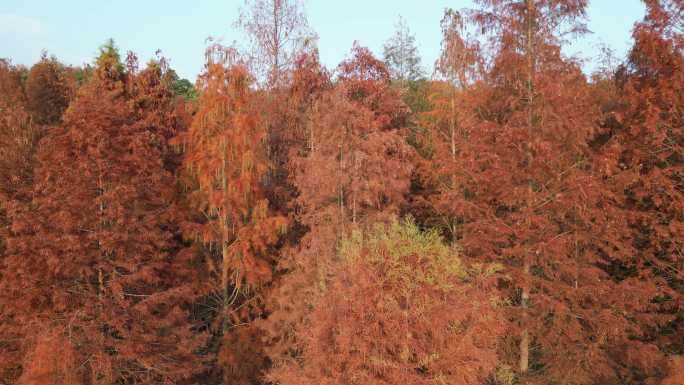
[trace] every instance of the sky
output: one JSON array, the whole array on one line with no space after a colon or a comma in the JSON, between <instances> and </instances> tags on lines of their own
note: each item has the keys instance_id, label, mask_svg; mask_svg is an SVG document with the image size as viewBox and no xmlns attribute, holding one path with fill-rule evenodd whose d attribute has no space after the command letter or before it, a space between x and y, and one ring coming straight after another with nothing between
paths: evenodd
<instances>
[{"instance_id":1,"label":"sky","mask_svg":"<svg viewBox=\"0 0 684 385\"><path fill-rule=\"evenodd\" d=\"M92 62L99 46L108 38L113 38L122 51L134 51L143 63L153 57L156 51L160 50L180 76L193 80L202 69L207 37L221 38L225 43L239 42L244 39L233 26L244 0L1 0L0 5L0 57L10 58L14 64L30 65L38 61L42 50L46 50L66 64L79 65ZM355 41L381 55L384 42L393 34L399 15L405 19L418 44L425 68L430 73L440 50L440 21L444 8L449 7L457 9L471 6L471 0L307 0L306 7L309 23L319 36L319 49L322 62L331 69L345 58ZM605 44L614 49L619 56L624 56L630 47L631 31L634 23L642 18L644 10L640 0L590 0L589 15L589 29L594 33L574 43L565 53L587 58L595 57L600 44ZM584 69L590 71L593 65L588 61Z\"/></svg>"}]
</instances>

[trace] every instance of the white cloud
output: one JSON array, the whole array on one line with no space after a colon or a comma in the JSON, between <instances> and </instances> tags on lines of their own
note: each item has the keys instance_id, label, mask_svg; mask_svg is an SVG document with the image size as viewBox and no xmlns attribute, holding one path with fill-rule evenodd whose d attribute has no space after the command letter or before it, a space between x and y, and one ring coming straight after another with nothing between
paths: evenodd
<instances>
[{"instance_id":1,"label":"white cloud","mask_svg":"<svg viewBox=\"0 0 684 385\"><path fill-rule=\"evenodd\" d=\"M40 20L28 17L21 16L13 14L4 14L0 13L0 34L7 35L17 35L26 37L27 36L36 37L45 35L47 32L47 28Z\"/></svg>"}]
</instances>

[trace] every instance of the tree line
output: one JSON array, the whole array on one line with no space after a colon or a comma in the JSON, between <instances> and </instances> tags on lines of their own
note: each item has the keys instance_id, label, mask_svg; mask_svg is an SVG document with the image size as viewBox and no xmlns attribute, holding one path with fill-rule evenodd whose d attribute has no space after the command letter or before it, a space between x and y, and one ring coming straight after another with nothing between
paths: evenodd
<instances>
[{"instance_id":1,"label":"tree line","mask_svg":"<svg viewBox=\"0 0 684 385\"><path fill-rule=\"evenodd\" d=\"M385 46L382 60L357 42L338 68L328 69L319 60L316 37L298 0L246 0L236 24L249 38L241 48L209 42L203 70L195 83L180 78L160 54L143 66L134 52L123 55L111 39L102 46L93 64L72 68L45 54L30 69L0 59L0 384L44 385L213 384L440 384L675 385L684 383L684 7L682 0L644 0L646 15L633 28L631 50L622 62L605 48L594 73L585 75L579 61L562 53L563 47L586 32L587 0L475 0L473 9L446 9L441 22L441 53L430 76L423 68L414 37L403 19Z\"/></svg>"}]
</instances>

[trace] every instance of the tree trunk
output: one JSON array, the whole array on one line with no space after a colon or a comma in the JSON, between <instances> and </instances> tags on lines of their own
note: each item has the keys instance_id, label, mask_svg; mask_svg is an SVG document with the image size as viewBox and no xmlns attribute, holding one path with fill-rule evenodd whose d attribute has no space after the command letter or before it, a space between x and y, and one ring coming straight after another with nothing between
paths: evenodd
<instances>
[{"instance_id":1,"label":"tree trunk","mask_svg":"<svg viewBox=\"0 0 684 385\"><path fill-rule=\"evenodd\" d=\"M526 257L524 264L524 279L525 281L522 286L521 305L523 312L522 320L523 328L521 333L520 348L520 360L519 365L520 373L524 374L529 370L529 332L527 328L527 311L529 304L529 270L530 266L528 257Z\"/></svg>"},{"instance_id":2,"label":"tree trunk","mask_svg":"<svg viewBox=\"0 0 684 385\"><path fill-rule=\"evenodd\" d=\"M532 161L533 155L530 148L534 133L534 107L533 103L534 95L534 78L536 63L534 39L535 39L536 7L535 0L526 0L527 9L526 22L527 20L526 43L526 54L528 62L527 79L527 111L528 141L527 152L526 156L530 182L529 187L529 193L527 201L528 209L528 213L532 203L533 192L532 175ZM520 343L520 358L519 369L521 374L527 373L529 366L529 349L530 337L528 327L528 313L530 290L530 265L531 261L530 250L527 250L524 259L522 294L521 302L522 312L522 327Z\"/></svg>"},{"instance_id":3,"label":"tree trunk","mask_svg":"<svg viewBox=\"0 0 684 385\"><path fill-rule=\"evenodd\" d=\"M357 191L354 187L351 192L352 198L352 223L356 225L357 219L357 200L356 202L357 195ZM353 154L353 167L352 172L353 180L355 181L358 174L358 159L356 155L357 154Z\"/></svg>"},{"instance_id":4,"label":"tree trunk","mask_svg":"<svg viewBox=\"0 0 684 385\"><path fill-rule=\"evenodd\" d=\"M315 151L315 139L314 124L309 119L308 127L309 125L310 139L310 154L313 154Z\"/></svg>"},{"instance_id":5,"label":"tree trunk","mask_svg":"<svg viewBox=\"0 0 684 385\"><path fill-rule=\"evenodd\" d=\"M228 320L230 303L229 292L229 261L230 259L227 241L227 225L224 221L222 228L222 252L221 275L221 282L223 298L222 307L222 330L226 332L228 325Z\"/></svg>"},{"instance_id":6,"label":"tree trunk","mask_svg":"<svg viewBox=\"0 0 684 385\"><path fill-rule=\"evenodd\" d=\"M455 102L456 94L454 90L450 102L451 113L450 124L450 141L451 149L450 147L451 152L452 162L456 162L456 125L457 127L456 119L457 121L456 114Z\"/></svg>"},{"instance_id":7,"label":"tree trunk","mask_svg":"<svg viewBox=\"0 0 684 385\"><path fill-rule=\"evenodd\" d=\"M272 86L276 87L279 80L279 72L280 36L279 12L279 7L280 1L274 0L273 3L273 14L274 20L272 41L273 53L273 60L271 72L271 78Z\"/></svg>"},{"instance_id":8,"label":"tree trunk","mask_svg":"<svg viewBox=\"0 0 684 385\"><path fill-rule=\"evenodd\" d=\"M100 311L103 303L104 291L104 279L103 266L106 259L106 255L102 250L102 242L100 238L105 228L104 209L104 204L101 198L98 207L98 214L99 218L97 240L97 244L100 255L100 259L97 264L97 274L98 278L97 295ZM101 170L98 165L98 192L100 199L104 194L105 188Z\"/></svg>"},{"instance_id":9,"label":"tree trunk","mask_svg":"<svg viewBox=\"0 0 684 385\"><path fill-rule=\"evenodd\" d=\"M229 264L230 258L228 244L229 235L228 222L228 218L224 211L225 207L220 212L221 233L221 237L220 241L222 246L221 275L221 287L223 296L222 307L222 330L226 331L227 328L230 302L229 295ZM221 180L221 187L224 195L227 189L227 179L226 175L227 161L227 147L224 137L222 145L222 157Z\"/></svg>"}]
</instances>

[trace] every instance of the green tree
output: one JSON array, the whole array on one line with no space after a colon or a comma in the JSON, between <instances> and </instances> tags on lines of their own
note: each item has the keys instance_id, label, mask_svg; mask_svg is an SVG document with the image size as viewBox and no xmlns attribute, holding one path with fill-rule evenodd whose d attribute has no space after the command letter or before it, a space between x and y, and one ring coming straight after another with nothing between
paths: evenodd
<instances>
[{"instance_id":1,"label":"green tree","mask_svg":"<svg viewBox=\"0 0 684 385\"><path fill-rule=\"evenodd\" d=\"M411 32L404 18L400 17L395 26L396 30L394 35L385 43L383 50L384 56L384 60L389 70L393 80L406 81L415 81L424 77L424 73L421 64L421 59L416 44L415 37Z\"/></svg>"},{"instance_id":2,"label":"green tree","mask_svg":"<svg viewBox=\"0 0 684 385\"><path fill-rule=\"evenodd\" d=\"M187 79L179 77L175 70L169 68L165 75L165 80L170 86L174 92L175 96L181 96L187 100L193 100L197 99L197 92L193 84Z\"/></svg>"}]
</instances>

